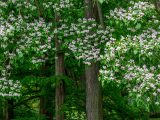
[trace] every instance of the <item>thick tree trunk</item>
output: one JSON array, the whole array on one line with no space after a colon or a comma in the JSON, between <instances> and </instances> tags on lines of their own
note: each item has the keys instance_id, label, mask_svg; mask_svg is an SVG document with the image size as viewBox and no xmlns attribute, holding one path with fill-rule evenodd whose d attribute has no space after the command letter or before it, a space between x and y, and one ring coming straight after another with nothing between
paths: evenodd
<instances>
[{"instance_id":1,"label":"thick tree trunk","mask_svg":"<svg viewBox=\"0 0 160 120\"><path fill-rule=\"evenodd\" d=\"M87 120L103 120L102 103L101 86L99 81L98 80L98 72L99 74L98 64L96 63L92 63L91 66L87 67L86 65L86 106L87 116ZM85 15L87 19L91 18L95 18L97 17L97 13L93 9L93 4L92 0L84 0L85 4L85 13L86 13ZM96 8L98 11L99 13L99 8ZM100 20L101 22L101 19Z\"/></svg>"},{"instance_id":2,"label":"thick tree trunk","mask_svg":"<svg viewBox=\"0 0 160 120\"><path fill-rule=\"evenodd\" d=\"M56 106L55 104L56 110L56 120L64 120L64 115L61 110L62 106L64 102L64 85L63 80L59 80L59 78L56 82L56 94L55 92L56 96L55 100ZM57 51L55 57L55 72L56 76L60 76L65 74L64 61L64 53L61 51L60 50L61 44L58 39L58 37L59 36L55 35L55 46ZM55 11L55 21L58 22L59 22L60 18L60 17Z\"/></svg>"},{"instance_id":3,"label":"thick tree trunk","mask_svg":"<svg viewBox=\"0 0 160 120\"><path fill-rule=\"evenodd\" d=\"M56 83L56 120L64 120L64 116L62 112L61 113L61 108L64 102L64 85L62 80L58 80ZM56 62L55 60L56 68L56 74L57 76L65 74L64 73L64 54L62 53L57 53L56 58L57 56Z\"/></svg>"},{"instance_id":4,"label":"thick tree trunk","mask_svg":"<svg viewBox=\"0 0 160 120\"><path fill-rule=\"evenodd\" d=\"M98 80L98 71L99 71L97 63L92 63L92 65L86 68L86 106L87 116L87 120L103 120L102 109L102 103L101 90L101 86L99 81Z\"/></svg>"}]
</instances>

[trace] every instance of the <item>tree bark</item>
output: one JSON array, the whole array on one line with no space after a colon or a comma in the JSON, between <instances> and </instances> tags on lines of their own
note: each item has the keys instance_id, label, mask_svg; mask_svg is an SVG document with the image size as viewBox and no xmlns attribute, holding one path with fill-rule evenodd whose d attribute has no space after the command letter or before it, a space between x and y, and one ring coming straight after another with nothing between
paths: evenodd
<instances>
[{"instance_id":1,"label":"tree bark","mask_svg":"<svg viewBox=\"0 0 160 120\"><path fill-rule=\"evenodd\" d=\"M155 9L160 16L160 0L154 0Z\"/></svg>"},{"instance_id":2,"label":"tree bark","mask_svg":"<svg viewBox=\"0 0 160 120\"><path fill-rule=\"evenodd\" d=\"M105 27L103 17L102 9L98 0L96 0L97 9L98 13L98 18L97 18L99 21L103 29L105 29Z\"/></svg>"},{"instance_id":3,"label":"tree bark","mask_svg":"<svg viewBox=\"0 0 160 120\"><path fill-rule=\"evenodd\" d=\"M87 67L86 65L86 74L85 72L86 80L86 106L87 116L87 120L103 120L103 114L102 103L101 86L100 82L98 80L98 76L99 70L98 65L95 61L95 63L92 63L91 66ZM96 14L94 10L93 9L93 4L91 0L84 0L85 4L85 15L87 19L92 18L96 18ZM98 11L96 12L100 12L99 11L99 8L96 8ZM101 18L100 21L102 20Z\"/></svg>"},{"instance_id":4,"label":"tree bark","mask_svg":"<svg viewBox=\"0 0 160 120\"><path fill-rule=\"evenodd\" d=\"M3 99L0 99L0 119L4 120L2 119L4 119L4 103Z\"/></svg>"},{"instance_id":5,"label":"tree bark","mask_svg":"<svg viewBox=\"0 0 160 120\"><path fill-rule=\"evenodd\" d=\"M12 99L10 100L6 100L5 103L4 118L4 120L9 120L14 119L14 112L13 105L14 103Z\"/></svg>"},{"instance_id":6,"label":"tree bark","mask_svg":"<svg viewBox=\"0 0 160 120\"><path fill-rule=\"evenodd\" d=\"M51 105L52 107L52 102L50 101L48 97L44 96L41 96L40 99L40 106L39 111L40 115L43 115L41 116L46 118L46 120L53 120L53 113L50 111L48 111L48 105L47 104Z\"/></svg>"},{"instance_id":7,"label":"tree bark","mask_svg":"<svg viewBox=\"0 0 160 120\"><path fill-rule=\"evenodd\" d=\"M62 80L58 80L56 83L56 120L64 120L64 116L62 112L61 113L61 108L64 102L64 85ZM63 75L64 73L64 55L59 53L57 55L56 64L55 62L56 66L56 75Z\"/></svg>"},{"instance_id":8,"label":"tree bark","mask_svg":"<svg viewBox=\"0 0 160 120\"><path fill-rule=\"evenodd\" d=\"M98 80L98 71L99 71L97 63L92 63L92 65L86 68L86 106L87 116L87 120L103 120L102 107L102 103L101 90L101 86L99 81Z\"/></svg>"},{"instance_id":9,"label":"tree bark","mask_svg":"<svg viewBox=\"0 0 160 120\"><path fill-rule=\"evenodd\" d=\"M60 79L56 80L56 94L55 92L56 96L55 100L56 106L55 104L56 110L56 120L64 120L64 115L62 111L61 110L62 106L64 102L64 85L63 80L58 80ZM55 35L55 46L57 51L55 57L55 72L56 76L60 76L65 74L64 61L64 53L61 51L60 50L61 43L59 42L58 37L59 36ZM58 22L60 18L60 16L59 16L55 13L56 22Z\"/></svg>"},{"instance_id":10,"label":"tree bark","mask_svg":"<svg viewBox=\"0 0 160 120\"><path fill-rule=\"evenodd\" d=\"M46 103L45 100L44 96L41 96L40 98L39 111L40 115L45 116L46 116L45 103Z\"/></svg>"}]
</instances>

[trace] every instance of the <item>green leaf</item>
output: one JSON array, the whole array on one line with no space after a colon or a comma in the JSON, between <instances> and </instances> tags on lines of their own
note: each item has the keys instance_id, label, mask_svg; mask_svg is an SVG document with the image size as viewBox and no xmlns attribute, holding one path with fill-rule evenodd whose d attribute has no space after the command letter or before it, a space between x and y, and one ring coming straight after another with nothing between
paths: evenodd
<instances>
[{"instance_id":1,"label":"green leaf","mask_svg":"<svg viewBox=\"0 0 160 120\"><path fill-rule=\"evenodd\" d=\"M141 27L141 24L139 23L138 23L135 28L138 29L142 28Z\"/></svg>"},{"instance_id":2,"label":"green leaf","mask_svg":"<svg viewBox=\"0 0 160 120\"><path fill-rule=\"evenodd\" d=\"M138 50L134 49L136 50L133 51L135 55L138 53Z\"/></svg>"},{"instance_id":3,"label":"green leaf","mask_svg":"<svg viewBox=\"0 0 160 120\"><path fill-rule=\"evenodd\" d=\"M100 0L98 1L102 4L105 0Z\"/></svg>"}]
</instances>

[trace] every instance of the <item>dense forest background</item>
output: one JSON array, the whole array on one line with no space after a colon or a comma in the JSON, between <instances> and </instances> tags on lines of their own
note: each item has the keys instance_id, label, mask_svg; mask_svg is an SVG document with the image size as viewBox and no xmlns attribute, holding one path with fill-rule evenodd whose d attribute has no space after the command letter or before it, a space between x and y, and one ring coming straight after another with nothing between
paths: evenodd
<instances>
[{"instance_id":1,"label":"dense forest background","mask_svg":"<svg viewBox=\"0 0 160 120\"><path fill-rule=\"evenodd\" d=\"M160 0L53 0L1 0L0 3L0 120L150 120L154 118L160 118Z\"/></svg>"}]
</instances>

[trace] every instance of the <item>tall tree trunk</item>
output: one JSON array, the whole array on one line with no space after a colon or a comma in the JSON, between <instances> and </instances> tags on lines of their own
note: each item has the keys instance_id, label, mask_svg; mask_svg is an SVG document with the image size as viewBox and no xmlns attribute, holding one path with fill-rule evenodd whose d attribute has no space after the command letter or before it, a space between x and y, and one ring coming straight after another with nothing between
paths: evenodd
<instances>
[{"instance_id":1,"label":"tall tree trunk","mask_svg":"<svg viewBox=\"0 0 160 120\"><path fill-rule=\"evenodd\" d=\"M85 72L86 76L86 106L87 116L87 120L103 120L102 103L101 86L99 81L98 80L98 75L99 71L98 64L96 63L92 63L91 66L87 67L86 65L86 74ZM83 1L85 2L85 11L87 20L89 18L94 18L96 17L95 12L93 9L93 4L91 0L87 0Z\"/></svg>"},{"instance_id":2,"label":"tall tree trunk","mask_svg":"<svg viewBox=\"0 0 160 120\"><path fill-rule=\"evenodd\" d=\"M100 82L98 80L98 71L99 71L97 63L92 63L92 65L88 67L86 67L86 106L87 116L87 120L103 120L102 108L102 104L101 87Z\"/></svg>"},{"instance_id":3,"label":"tall tree trunk","mask_svg":"<svg viewBox=\"0 0 160 120\"><path fill-rule=\"evenodd\" d=\"M154 0L154 4L156 9L155 9L160 16L160 0Z\"/></svg>"},{"instance_id":4,"label":"tall tree trunk","mask_svg":"<svg viewBox=\"0 0 160 120\"><path fill-rule=\"evenodd\" d=\"M40 99L39 110L39 114L42 116L46 116L46 112L45 105L46 102L44 96L41 96Z\"/></svg>"},{"instance_id":5,"label":"tall tree trunk","mask_svg":"<svg viewBox=\"0 0 160 120\"><path fill-rule=\"evenodd\" d=\"M4 109L4 103L3 99L0 99L0 120L2 119L3 120L4 118L4 111L3 113Z\"/></svg>"},{"instance_id":6,"label":"tall tree trunk","mask_svg":"<svg viewBox=\"0 0 160 120\"><path fill-rule=\"evenodd\" d=\"M55 99L56 105L56 120L64 120L64 116L62 112L61 113L61 108L64 102L64 85L62 80L58 80L56 83L56 101ZM56 54L57 58L55 63L56 65L56 75L63 75L64 73L64 54L62 53L58 53Z\"/></svg>"},{"instance_id":7,"label":"tall tree trunk","mask_svg":"<svg viewBox=\"0 0 160 120\"><path fill-rule=\"evenodd\" d=\"M13 107L13 103L14 103L12 99L10 100L5 100L5 105L4 116L4 120L9 120L14 119L14 113L13 109L14 111Z\"/></svg>"},{"instance_id":8,"label":"tall tree trunk","mask_svg":"<svg viewBox=\"0 0 160 120\"><path fill-rule=\"evenodd\" d=\"M46 82L45 86L41 86L41 92L44 93L40 95L42 96L39 97L40 104L39 102L39 113L40 115L45 117L46 119L44 120L53 120L53 110L55 110L50 108L54 108L53 101L53 97L56 95L53 95L53 93L51 84L53 83L46 81ZM42 69L40 76L45 78L46 77L46 73L47 67L45 64L43 67L42 65L41 71Z\"/></svg>"},{"instance_id":9,"label":"tall tree trunk","mask_svg":"<svg viewBox=\"0 0 160 120\"><path fill-rule=\"evenodd\" d=\"M98 17L97 18L101 25L104 30L105 28L103 17L102 9L98 0L96 0L96 4L98 15Z\"/></svg>"},{"instance_id":10,"label":"tall tree trunk","mask_svg":"<svg viewBox=\"0 0 160 120\"><path fill-rule=\"evenodd\" d=\"M63 80L59 80L59 78L57 82L56 80L56 94L55 92L56 96L55 103L56 103L55 108L56 106L56 120L64 120L64 115L61 111L61 108L64 102L64 85ZM55 57L55 72L56 76L60 76L65 74L64 61L64 53L61 51L60 50L61 43L59 42L58 37L59 36L55 35L55 46L57 51ZM55 14L56 22L59 22L60 16L57 15L55 11Z\"/></svg>"},{"instance_id":11,"label":"tall tree trunk","mask_svg":"<svg viewBox=\"0 0 160 120\"><path fill-rule=\"evenodd\" d=\"M51 100L50 102L48 95L47 97L45 96L41 96L40 99L40 106L39 111L40 115L41 115L47 119L45 120L53 120L53 112L49 111L49 108L47 107L51 107L53 105L52 102ZM48 104L50 105L47 105Z\"/></svg>"}]
</instances>

